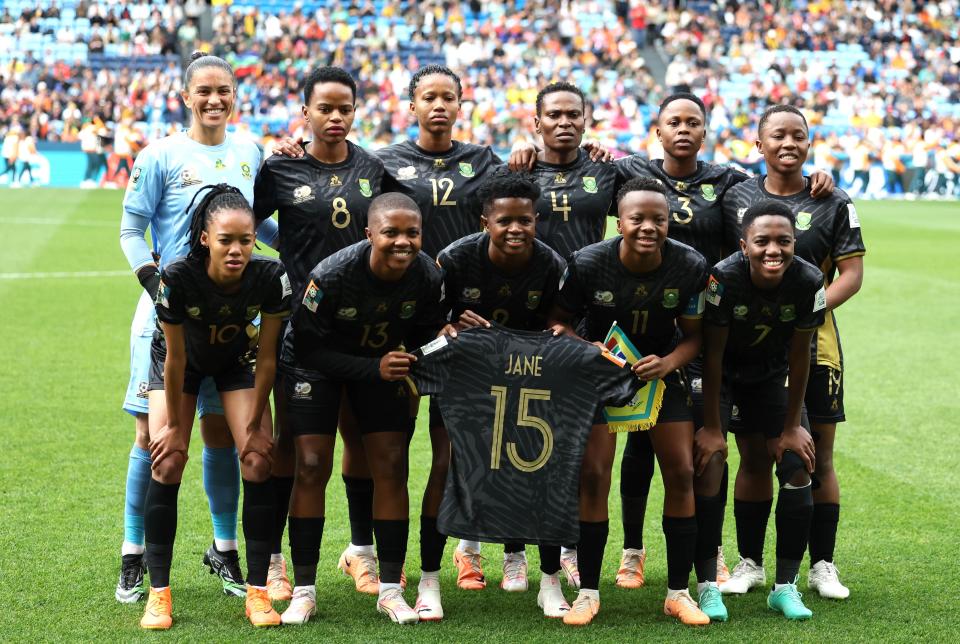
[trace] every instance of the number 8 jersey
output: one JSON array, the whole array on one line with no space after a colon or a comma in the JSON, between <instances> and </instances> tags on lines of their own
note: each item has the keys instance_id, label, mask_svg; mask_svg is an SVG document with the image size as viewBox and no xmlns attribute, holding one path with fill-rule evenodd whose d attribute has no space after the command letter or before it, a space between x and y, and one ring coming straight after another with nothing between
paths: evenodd
<instances>
[{"instance_id":1,"label":"number 8 jersey","mask_svg":"<svg viewBox=\"0 0 960 644\"><path fill-rule=\"evenodd\" d=\"M472 540L553 545L578 542L579 537L578 498L581 463L597 405L627 403L640 384L622 361L584 341L566 336L554 336L551 331L534 332L509 330L495 323L490 329L474 328L460 332L455 340L442 336L418 350L410 380L416 394L437 394L454 451L437 524L441 533Z\"/></svg>"}]
</instances>

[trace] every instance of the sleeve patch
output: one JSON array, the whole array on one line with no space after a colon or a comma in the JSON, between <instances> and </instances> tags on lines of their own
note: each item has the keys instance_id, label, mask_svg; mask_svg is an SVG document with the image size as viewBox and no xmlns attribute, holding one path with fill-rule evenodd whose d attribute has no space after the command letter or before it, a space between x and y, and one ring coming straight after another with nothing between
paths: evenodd
<instances>
[{"instance_id":1,"label":"sleeve patch","mask_svg":"<svg viewBox=\"0 0 960 644\"><path fill-rule=\"evenodd\" d=\"M825 289L822 285L815 296L813 311L814 313L826 308L826 300Z\"/></svg>"},{"instance_id":2,"label":"sleeve patch","mask_svg":"<svg viewBox=\"0 0 960 644\"><path fill-rule=\"evenodd\" d=\"M424 345L420 349L421 353L425 356L441 349L448 345L448 340L446 335L441 335L432 341Z\"/></svg>"},{"instance_id":3,"label":"sleeve patch","mask_svg":"<svg viewBox=\"0 0 960 644\"><path fill-rule=\"evenodd\" d=\"M169 286L165 284L162 279L159 284L157 295L155 303L169 309L170 307L169 298L170 294L170 290Z\"/></svg>"},{"instance_id":4,"label":"sleeve patch","mask_svg":"<svg viewBox=\"0 0 960 644\"><path fill-rule=\"evenodd\" d=\"M558 287L560 289L562 289L569 275L569 267L566 267L560 279Z\"/></svg>"},{"instance_id":5,"label":"sleeve patch","mask_svg":"<svg viewBox=\"0 0 960 644\"><path fill-rule=\"evenodd\" d=\"M848 211L849 227L852 229L856 228L860 228L860 224L856 210L856 209L853 203L849 203L847 207Z\"/></svg>"},{"instance_id":6,"label":"sleeve patch","mask_svg":"<svg viewBox=\"0 0 960 644\"><path fill-rule=\"evenodd\" d=\"M705 295L706 302L715 306L719 306L724 288L712 274L709 279Z\"/></svg>"},{"instance_id":7,"label":"sleeve patch","mask_svg":"<svg viewBox=\"0 0 960 644\"><path fill-rule=\"evenodd\" d=\"M700 291L699 293L689 299L684 314L686 316L692 316L701 315L704 311L705 291Z\"/></svg>"},{"instance_id":8,"label":"sleeve patch","mask_svg":"<svg viewBox=\"0 0 960 644\"><path fill-rule=\"evenodd\" d=\"M281 299L292 295L292 289L291 285L290 280L287 273L283 273L280 278L281 283L282 287Z\"/></svg>"},{"instance_id":9,"label":"sleeve patch","mask_svg":"<svg viewBox=\"0 0 960 644\"><path fill-rule=\"evenodd\" d=\"M316 312L319 304L323 296L322 290L311 280L307 287L302 303L307 309L314 313Z\"/></svg>"}]
</instances>

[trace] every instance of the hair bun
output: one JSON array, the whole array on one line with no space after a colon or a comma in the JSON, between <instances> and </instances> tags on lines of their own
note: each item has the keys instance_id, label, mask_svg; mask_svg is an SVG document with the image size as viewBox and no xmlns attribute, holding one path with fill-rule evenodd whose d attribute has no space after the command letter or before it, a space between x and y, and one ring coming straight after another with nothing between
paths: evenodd
<instances>
[{"instance_id":1,"label":"hair bun","mask_svg":"<svg viewBox=\"0 0 960 644\"><path fill-rule=\"evenodd\" d=\"M200 50L196 50L191 53L190 58L190 62L206 56L211 55L206 52Z\"/></svg>"}]
</instances>

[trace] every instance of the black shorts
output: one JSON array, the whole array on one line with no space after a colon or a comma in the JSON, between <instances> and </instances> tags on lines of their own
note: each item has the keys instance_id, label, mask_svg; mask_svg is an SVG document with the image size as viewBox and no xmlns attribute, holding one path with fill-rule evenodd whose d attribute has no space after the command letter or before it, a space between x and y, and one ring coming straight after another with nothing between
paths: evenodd
<instances>
[{"instance_id":1,"label":"black shorts","mask_svg":"<svg viewBox=\"0 0 960 644\"><path fill-rule=\"evenodd\" d=\"M745 385L731 382L730 387L732 407L729 431L736 434L762 433L768 439L778 438L782 432L786 416L788 393L785 378L781 377L761 383Z\"/></svg>"},{"instance_id":2,"label":"black shorts","mask_svg":"<svg viewBox=\"0 0 960 644\"><path fill-rule=\"evenodd\" d=\"M437 397L432 394L429 398L429 424L428 428L431 429L439 427L445 427L445 425Z\"/></svg>"},{"instance_id":3,"label":"black shorts","mask_svg":"<svg viewBox=\"0 0 960 644\"><path fill-rule=\"evenodd\" d=\"M827 365L811 365L805 397L805 404L810 423L827 424L845 422L843 379L843 372Z\"/></svg>"},{"instance_id":4,"label":"black shorts","mask_svg":"<svg viewBox=\"0 0 960 644\"><path fill-rule=\"evenodd\" d=\"M680 372L675 372L668 375L664 380L665 387L660 411L657 417L657 423L693 421L693 405L685 379L681 377ZM606 420L603 414L603 406L599 405L595 413L593 424L606 424Z\"/></svg>"},{"instance_id":5,"label":"black shorts","mask_svg":"<svg viewBox=\"0 0 960 644\"><path fill-rule=\"evenodd\" d=\"M355 417L361 434L384 432L413 432L417 415L411 411L411 392L406 382L345 382L320 379L305 379L301 376L286 374L283 383L286 405L288 426L294 436L317 434L334 436L337 432L341 401L344 397Z\"/></svg>"},{"instance_id":6,"label":"black shorts","mask_svg":"<svg viewBox=\"0 0 960 644\"><path fill-rule=\"evenodd\" d=\"M702 373L703 364L702 357L698 356L684 368L690 385L690 394L693 405L692 410L695 430L701 429L704 424ZM726 433L730 423L731 409L732 405L730 399L729 389L725 380L723 380L721 386L720 410L722 430Z\"/></svg>"},{"instance_id":7,"label":"black shorts","mask_svg":"<svg viewBox=\"0 0 960 644\"><path fill-rule=\"evenodd\" d=\"M194 396L199 395L201 384L205 377L211 377L214 381L217 391L222 392L253 388L255 380L255 363L238 363L235 368L216 374L204 374L192 368L188 362L184 375L183 392ZM151 363L149 375L149 390L164 390L164 373L165 351L155 343L151 347Z\"/></svg>"}]
</instances>

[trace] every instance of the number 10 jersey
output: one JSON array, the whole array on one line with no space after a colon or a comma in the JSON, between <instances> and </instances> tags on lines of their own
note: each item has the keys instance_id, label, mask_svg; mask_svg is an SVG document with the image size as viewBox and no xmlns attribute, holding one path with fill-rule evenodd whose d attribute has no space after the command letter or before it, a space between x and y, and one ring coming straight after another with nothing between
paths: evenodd
<instances>
[{"instance_id":1,"label":"number 10 jersey","mask_svg":"<svg viewBox=\"0 0 960 644\"><path fill-rule=\"evenodd\" d=\"M437 523L441 533L471 540L552 545L575 543L579 540L578 497L581 463L597 405L603 404L624 405L641 384L622 361L584 341L566 336L553 336L552 331L533 332L510 330L495 324L490 329L474 328L460 332L455 340L443 336L419 349L410 380L416 394L437 396L454 450Z\"/></svg>"}]
</instances>

